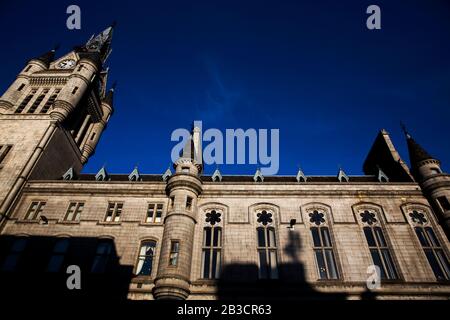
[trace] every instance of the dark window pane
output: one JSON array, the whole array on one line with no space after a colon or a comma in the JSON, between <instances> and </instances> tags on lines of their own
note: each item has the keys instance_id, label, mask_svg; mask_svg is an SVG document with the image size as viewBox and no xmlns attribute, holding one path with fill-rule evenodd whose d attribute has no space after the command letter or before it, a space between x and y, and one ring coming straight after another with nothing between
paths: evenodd
<instances>
[{"instance_id":1,"label":"dark window pane","mask_svg":"<svg viewBox=\"0 0 450 320\"><path fill-rule=\"evenodd\" d=\"M321 280L322 279L326 279L328 278L327 274L325 261L323 257L322 250L315 250L316 262L317 262L318 272Z\"/></svg>"},{"instance_id":2,"label":"dark window pane","mask_svg":"<svg viewBox=\"0 0 450 320\"><path fill-rule=\"evenodd\" d=\"M320 227L322 238L323 246L325 247L329 247L333 246L331 244L329 232L328 228L324 227L322 227L321 229Z\"/></svg>"},{"instance_id":3,"label":"dark window pane","mask_svg":"<svg viewBox=\"0 0 450 320\"><path fill-rule=\"evenodd\" d=\"M203 278L207 279L208 277L209 279L210 274L209 269L210 271L210 250L208 249L203 251Z\"/></svg>"},{"instance_id":4,"label":"dark window pane","mask_svg":"<svg viewBox=\"0 0 450 320\"><path fill-rule=\"evenodd\" d=\"M216 272L218 260L217 262L218 253L217 250L213 250L212 260L211 273L211 278L214 279L216 278Z\"/></svg>"},{"instance_id":5,"label":"dark window pane","mask_svg":"<svg viewBox=\"0 0 450 320\"><path fill-rule=\"evenodd\" d=\"M382 251L383 258L385 263L387 274L389 279L396 279L398 278L396 270L389 251L390 250L384 249Z\"/></svg>"},{"instance_id":6,"label":"dark window pane","mask_svg":"<svg viewBox=\"0 0 450 320\"><path fill-rule=\"evenodd\" d=\"M450 267L449 262L443 250L436 250L435 252L440 262L446 276L446 279L450 279Z\"/></svg>"},{"instance_id":7,"label":"dark window pane","mask_svg":"<svg viewBox=\"0 0 450 320\"><path fill-rule=\"evenodd\" d=\"M205 227L204 230L204 246L210 246L211 244L211 228L209 227Z\"/></svg>"},{"instance_id":8,"label":"dark window pane","mask_svg":"<svg viewBox=\"0 0 450 320\"><path fill-rule=\"evenodd\" d=\"M47 271L50 272L59 272L62 266L64 260L64 256L62 255L53 255L50 259L49 263L47 267Z\"/></svg>"},{"instance_id":9,"label":"dark window pane","mask_svg":"<svg viewBox=\"0 0 450 320\"><path fill-rule=\"evenodd\" d=\"M436 258L431 249L426 249L424 250L430 265L435 275L438 280L444 280L446 279L445 275L442 270Z\"/></svg>"},{"instance_id":10,"label":"dark window pane","mask_svg":"<svg viewBox=\"0 0 450 320\"><path fill-rule=\"evenodd\" d=\"M428 240L426 238L423 229L419 227L415 227L416 234L422 246L427 247L429 246Z\"/></svg>"},{"instance_id":11,"label":"dark window pane","mask_svg":"<svg viewBox=\"0 0 450 320\"><path fill-rule=\"evenodd\" d=\"M428 238L430 241L432 246L436 247L440 247L440 244L434 232L431 227L426 227L425 229L427 236L428 234Z\"/></svg>"},{"instance_id":12,"label":"dark window pane","mask_svg":"<svg viewBox=\"0 0 450 320\"><path fill-rule=\"evenodd\" d=\"M268 265L266 257L266 251L264 250L260 250L258 251L259 255L259 277L262 279L267 279L268 277Z\"/></svg>"},{"instance_id":13,"label":"dark window pane","mask_svg":"<svg viewBox=\"0 0 450 320\"><path fill-rule=\"evenodd\" d=\"M327 266L328 267L329 275L330 279L338 279L338 275L337 271L336 264L334 257L333 251L331 250L325 250L325 254Z\"/></svg>"},{"instance_id":14,"label":"dark window pane","mask_svg":"<svg viewBox=\"0 0 450 320\"><path fill-rule=\"evenodd\" d=\"M441 196L437 198L437 199L444 211L450 210L450 203L446 196Z\"/></svg>"},{"instance_id":15,"label":"dark window pane","mask_svg":"<svg viewBox=\"0 0 450 320\"><path fill-rule=\"evenodd\" d=\"M368 227L364 227L363 229L366 237L367 242L370 248L371 247L376 247L376 243L373 235L372 228Z\"/></svg>"},{"instance_id":16,"label":"dark window pane","mask_svg":"<svg viewBox=\"0 0 450 320\"><path fill-rule=\"evenodd\" d=\"M375 227L374 229L378 243L379 246L382 247L387 247L387 245L381 228L379 227Z\"/></svg>"},{"instance_id":17,"label":"dark window pane","mask_svg":"<svg viewBox=\"0 0 450 320\"><path fill-rule=\"evenodd\" d=\"M313 236L314 247L321 247L321 243L319 234L318 229L318 228L313 227L312 229L311 227L312 238Z\"/></svg>"},{"instance_id":18,"label":"dark window pane","mask_svg":"<svg viewBox=\"0 0 450 320\"><path fill-rule=\"evenodd\" d=\"M213 246L216 247L220 246L221 240L221 229L217 227L215 228L214 229L214 235L213 242Z\"/></svg>"},{"instance_id":19,"label":"dark window pane","mask_svg":"<svg viewBox=\"0 0 450 320\"><path fill-rule=\"evenodd\" d=\"M270 267L270 278L273 279L277 279L278 277L277 258L276 254L276 250L271 250L269 251Z\"/></svg>"},{"instance_id":20,"label":"dark window pane","mask_svg":"<svg viewBox=\"0 0 450 320\"><path fill-rule=\"evenodd\" d=\"M275 234L275 230L272 228L268 228L267 231L267 246L270 247L275 247L276 245Z\"/></svg>"},{"instance_id":21,"label":"dark window pane","mask_svg":"<svg viewBox=\"0 0 450 320\"><path fill-rule=\"evenodd\" d=\"M377 249L371 249L370 251L374 265L376 265L380 268L381 278L382 279L387 279L387 277L381 258Z\"/></svg>"},{"instance_id":22,"label":"dark window pane","mask_svg":"<svg viewBox=\"0 0 450 320\"><path fill-rule=\"evenodd\" d=\"M265 247L266 245L265 246L265 241L264 228L260 227L261 228L257 228L258 245L260 247Z\"/></svg>"}]
</instances>

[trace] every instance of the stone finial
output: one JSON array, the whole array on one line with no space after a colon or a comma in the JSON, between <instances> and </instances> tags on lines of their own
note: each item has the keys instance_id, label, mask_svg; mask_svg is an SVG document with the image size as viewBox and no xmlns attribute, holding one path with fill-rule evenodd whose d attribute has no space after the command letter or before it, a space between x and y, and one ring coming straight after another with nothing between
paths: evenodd
<instances>
[{"instance_id":1,"label":"stone finial","mask_svg":"<svg viewBox=\"0 0 450 320\"><path fill-rule=\"evenodd\" d=\"M222 180L222 176L218 168L214 171L214 172L212 176L212 181L217 182L221 182Z\"/></svg>"},{"instance_id":2,"label":"stone finial","mask_svg":"<svg viewBox=\"0 0 450 320\"><path fill-rule=\"evenodd\" d=\"M296 178L297 182L306 182L307 180L307 178L301 169L302 168L299 168Z\"/></svg>"},{"instance_id":3,"label":"stone finial","mask_svg":"<svg viewBox=\"0 0 450 320\"><path fill-rule=\"evenodd\" d=\"M99 181L107 181L108 179L108 174L104 166L98 171L98 172L95 177L96 180Z\"/></svg>"},{"instance_id":4,"label":"stone finial","mask_svg":"<svg viewBox=\"0 0 450 320\"><path fill-rule=\"evenodd\" d=\"M337 179L338 177L339 182L349 182L349 178L347 174L346 174L342 168L340 168L338 174Z\"/></svg>"},{"instance_id":5,"label":"stone finial","mask_svg":"<svg viewBox=\"0 0 450 320\"><path fill-rule=\"evenodd\" d=\"M172 175L172 173L170 169L170 167L169 167L162 176L163 181L167 181Z\"/></svg>"},{"instance_id":6,"label":"stone finial","mask_svg":"<svg viewBox=\"0 0 450 320\"><path fill-rule=\"evenodd\" d=\"M258 168L255 173L253 179L256 182L262 182L264 181L264 177L261 172L259 168Z\"/></svg>"},{"instance_id":7,"label":"stone finial","mask_svg":"<svg viewBox=\"0 0 450 320\"><path fill-rule=\"evenodd\" d=\"M140 175L137 167L135 167L131 173L130 173L128 177L129 181L139 181L140 179Z\"/></svg>"}]
</instances>

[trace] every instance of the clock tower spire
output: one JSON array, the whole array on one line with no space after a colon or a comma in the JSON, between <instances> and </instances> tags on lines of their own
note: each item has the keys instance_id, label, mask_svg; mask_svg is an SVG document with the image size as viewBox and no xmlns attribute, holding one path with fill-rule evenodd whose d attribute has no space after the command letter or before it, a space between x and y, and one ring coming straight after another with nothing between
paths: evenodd
<instances>
[{"instance_id":1,"label":"clock tower spire","mask_svg":"<svg viewBox=\"0 0 450 320\"><path fill-rule=\"evenodd\" d=\"M98 34L93 36L83 45L60 57L55 59L56 48L30 60L20 72L13 83L0 98L0 150L7 150L8 154L1 157L0 169L0 230L3 217L8 215L10 209L25 183L29 179L53 179L61 177L71 166L77 174L93 153L101 135L113 112L112 91L106 89L109 69L104 66L112 50L111 47L114 24Z\"/></svg>"}]
</instances>

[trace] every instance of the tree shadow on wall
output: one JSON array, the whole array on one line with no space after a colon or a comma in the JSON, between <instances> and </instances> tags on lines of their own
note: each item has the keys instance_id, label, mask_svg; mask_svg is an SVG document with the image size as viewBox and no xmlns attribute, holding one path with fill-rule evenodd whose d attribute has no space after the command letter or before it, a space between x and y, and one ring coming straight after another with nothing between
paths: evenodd
<instances>
[{"instance_id":1,"label":"tree shadow on wall","mask_svg":"<svg viewBox=\"0 0 450 320\"><path fill-rule=\"evenodd\" d=\"M278 279L259 279L259 270L257 264L234 264L226 265L221 273L221 277L218 283L218 298L221 300L260 300L275 301L298 300L344 300L348 296L344 293L327 293L316 290L306 281L304 267L298 256L301 246L300 235L296 232L290 230L288 243L284 248L283 252L289 256L292 262L278 265ZM339 284L334 281L329 281L330 286ZM326 286L326 281L322 284Z\"/></svg>"}]
</instances>

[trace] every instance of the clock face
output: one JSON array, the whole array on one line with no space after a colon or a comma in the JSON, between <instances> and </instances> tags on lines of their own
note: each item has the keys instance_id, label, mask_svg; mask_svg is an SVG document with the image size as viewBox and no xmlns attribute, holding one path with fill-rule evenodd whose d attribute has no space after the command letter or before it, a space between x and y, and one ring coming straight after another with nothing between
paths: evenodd
<instances>
[{"instance_id":1,"label":"clock face","mask_svg":"<svg viewBox=\"0 0 450 320\"><path fill-rule=\"evenodd\" d=\"M74 67L76 63L75 60L71 59L65 59L58 64L59 68L65 69L69 69Z\"/></svg>"}]
</instances>

